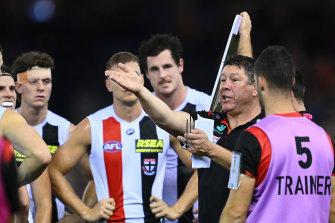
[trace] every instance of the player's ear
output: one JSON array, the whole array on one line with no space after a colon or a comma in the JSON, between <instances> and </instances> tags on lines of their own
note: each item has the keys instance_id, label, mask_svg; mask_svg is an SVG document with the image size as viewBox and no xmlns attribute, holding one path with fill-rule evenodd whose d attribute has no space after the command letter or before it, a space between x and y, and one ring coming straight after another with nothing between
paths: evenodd
<instances>
[{"instance_id":1,"label":"player's ear","mask_svg":"<svg viewBox=\"0 0 335 223\"><path fill-rule=\"evenodd\" d=\"M15 88L17 93L22 94L22 88L21 90L22 84L20 84L16 82L15 84Z\"/></svg>"},{"instance_id":2,"label":"player's ear","mask_svg":"<svg viewBox=\"0 0 335 223\"><path fill-rule=\"evenodd\" d=\"M179 61L178 67L179 73L182 73L184 68L184 62L182 58L180 58Z\"/></svg>"},{"instance_id":3,"label":"player's ear","mask_svg":"<svg viewBox=\"0 0 335 223\"><path fill-rule=\"evenodd\" d=\"M105 79L105 84L108 91L109 92L113 92L112 89L111 85L111 81L109 79Z\"/></svg>"}]
</instances>

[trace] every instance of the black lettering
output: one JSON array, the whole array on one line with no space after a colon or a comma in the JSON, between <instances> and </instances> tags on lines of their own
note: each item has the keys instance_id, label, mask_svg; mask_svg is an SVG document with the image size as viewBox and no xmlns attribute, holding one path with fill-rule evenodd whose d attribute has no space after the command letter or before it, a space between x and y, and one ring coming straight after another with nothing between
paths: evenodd
<instances>
[{"instance_id":1,"label":"black lettering","mask_svg":"<svg viewBox=\"0 0 335 223\"><path fill-rule=\"evenodd\" d=\"M308 176L305 176L305 194L308 195Z\"/></svg>"},{"instance_id":2,"label":"black lettering","mask_svg":"<svg viewBox=\"0 0 335 223\"><path fill-rule=\"evenodd\" d=\"M314 180L313 176L310 176L310 184L311 194L313 194L313 192L316 193L316 179Z\"/></svg>"},{"instance_id":3,"label":"black lettering","mask_svg":"<svg viewBox=\"0 0 335 223\"><path fill-rule=\"evenodd\" d=\"M304 194L303 187L300 176L298 176L297 182L295 190L295 194L298 194L298 191L301 191L302 194Z\"/></svg>"},{"instance_id":4,"label":"black lettering","mask_svg":"<svg viewBox=\"0 0 335 223\"><path fill-rule=\"evenodd\" d=\"M325 186L324 195L327 195L327 191L329 196L331 193L331 177L327 176L325 178Z\"/></svg>"},{"instance_id":5,"label":"black lettering","mask_svg":"<svg viewBox=\"0 0 335 223\"><path fill-rule=\"evenodd\" d=\"M287 195L287 189L289 189L290 195L294 194L292 192L291 186L292 184L292 177L288 176L286 176L286 184L285 191L285 195Z\"/></svg>"},{"instance_id":6,"label":"black lettering","mask_svg":"<svg viewBox=\"0 0 335 223\"><path fill-rule=\"evenodd\" d=\"M281 195L281 181L284 177L285 176L280 176L275 178L279 180L278 192L278 195Z\"/></svg>"},{"instance_id":7,"label":"black lettering","mask_svg":"<svg viewBox=\"0 0 335 223\"><path fill-rule=\"evenodd\" d=\"M325 176L317 176L317 194L322 195L323 193L318 189L321 189L319 188L323 186L322 182L321 182L324 177Z\"/></svg>"}]
</instances>

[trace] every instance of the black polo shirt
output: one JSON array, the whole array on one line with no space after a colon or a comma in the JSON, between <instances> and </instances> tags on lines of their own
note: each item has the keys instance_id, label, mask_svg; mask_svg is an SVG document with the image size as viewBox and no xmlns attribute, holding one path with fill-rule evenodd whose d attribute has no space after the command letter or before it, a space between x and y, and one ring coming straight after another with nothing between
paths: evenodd
<instances>
[{"instance_id":1,"label":"black polo shirt","mask_svg":"<svg viewBox=\"0 0 335 223\"><path fill-rule=\"evenodd\" d=\"M220 216L228 198L230 190L227 188L229 177L229 171L222 166L212 161L210 167L211 168L202 168L198 169L198 173L199 215L199 222L206 222L210 223L215 222L219 222ZM234 151L234 147L237 140L241 133L247 128L251 126L264 117L263 112L249 122L243 125L237 127L231 131L229 128L226 113L222 114L220 113L206 112L202 111L197 113L204 118L214 119L214 136L218 140L217 144L231 151Z\"/></svg>"}]
</instances>

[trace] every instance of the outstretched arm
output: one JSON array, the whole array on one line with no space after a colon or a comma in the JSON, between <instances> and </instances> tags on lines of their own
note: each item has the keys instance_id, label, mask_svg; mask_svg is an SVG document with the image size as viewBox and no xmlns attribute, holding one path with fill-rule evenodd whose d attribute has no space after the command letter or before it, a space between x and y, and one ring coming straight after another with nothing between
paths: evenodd
<instances>
[{"instance_id":1,"label":"outstretched arm","mask_svg":"<svg viewBox=\"0 0 335 223\"><path fill-rule=\"evenodd\" d=\"M172 111L164 102L154 95L146 88L141 83L138 75L135 71L120 62L117 67L121 70L109 70L105 71L105 75L110 78L114 81L121 86L134 93L139 99L141 103L143 108L146 112L156 124L170 133L176 136L181 135L185 132L186 128L186 120L189 119L189 114L185 112L177 111Z\"/></svg>"},{"instance_id":2,"label":"outstretched arm","mask_svg":"<svg viewBox=\"0 0 335 223\"><path fill-rule=\"evenodd\" d=\"M240 37L238 45L237 54L240 55L251 57L253 57L251 41L251 34L250 36L252 26L250 18L248 13L247 12L243 12L239 14L243 17L243 19L239 29L239 37Z\"/></svg>"},{"instance_id":3,"label":"outstretched arm","mask_svg":"<svg viewBox=\"0 0 335 223\"><path fill-rule=\"evenodd\" d=\"M65 177L66 173L68 173L82 157L86 152L87 148L91 145L91 131L88 119L86 118L77 126L67 140L57 151L54 155L53 159L48 168L53 192L71 209L77 213L83 218L88 221L94 221L103 218L108 219L112 215L115 208L115 204L114 199L111 198L102 200L92 208L90 208L84 204L81 200L75 193L73 189Z\"/></svg>"},{"instance_id":4,"label":"outstretched arm","mask_svg":"<svg viewBox=\"0 0 335 223\"><path fill-rule=\"evenodd\" d=\"M11 143L15 149L26 156L25 160L22 163L18 169L18 180L19 186L21 186L31 182L41 175L41 174L47 166L51 159L51 156L48 147L42 139L34 129L28 125L22 116L15 112L11 110L6 110L3 115L1 119L0 127L0 131L1 135L7 138Z\"/></svg>"}]
</instances>

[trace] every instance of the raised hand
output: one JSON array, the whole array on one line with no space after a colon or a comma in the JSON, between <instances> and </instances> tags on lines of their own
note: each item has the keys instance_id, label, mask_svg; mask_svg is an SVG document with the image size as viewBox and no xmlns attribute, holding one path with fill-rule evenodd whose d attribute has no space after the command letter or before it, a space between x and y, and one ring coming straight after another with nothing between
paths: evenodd
<instances>
[{"instance_id":1,"label":"raised hand","mask_svg":"<svg viewBox=\"0 0 335 223\"><path fill-rule=\"evenodd\" d=\"M106 70L105 72L105 76L109 79L113 80L114 82L118 84L122 87L136 94L140 91L143 86L143 79L141 74L139 74L129 67L122 63L118 63L117 67L120 69L114 70Z\"/></svg>"}]
</instances>

